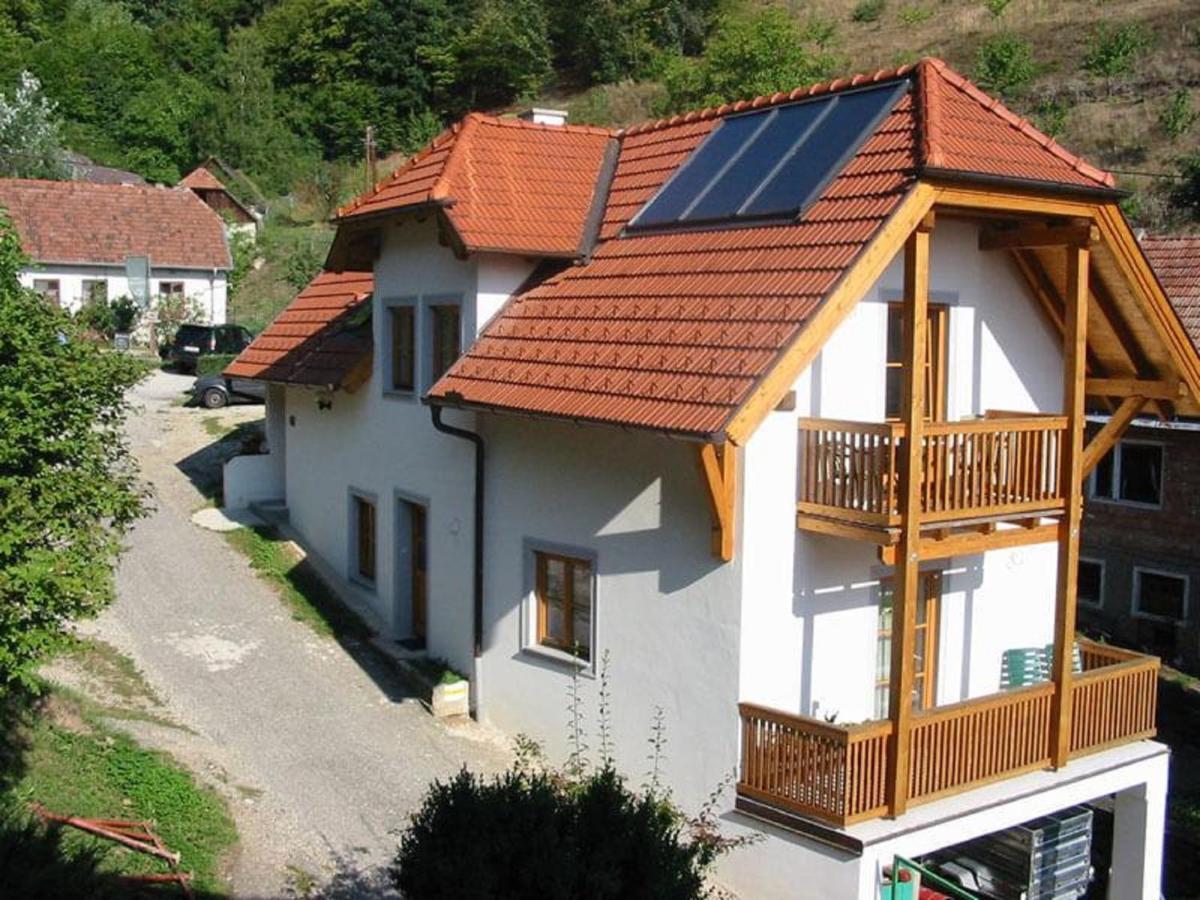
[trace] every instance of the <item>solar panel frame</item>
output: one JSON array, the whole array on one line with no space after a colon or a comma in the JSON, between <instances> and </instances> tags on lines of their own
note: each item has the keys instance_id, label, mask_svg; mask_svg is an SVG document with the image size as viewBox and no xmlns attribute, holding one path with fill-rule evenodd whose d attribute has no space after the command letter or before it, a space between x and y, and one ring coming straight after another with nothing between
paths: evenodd
<instances>
[{"instance_id":1,"label":"solar panel frame","mask_svg":"<svg viewBox=\"0 0 1200 900\"><path fill-rule=\"evenodd\" d=\"M911 79L906 79L860 87L786 104L729 115L696 147L680 167L638 211L625 226L624 233L636 234L671 231L708 230L725 227L749 227L797 221L820 196L911 87ZM785 209L755 214L747 213L789 163L799 155L846 99L860 96L867 93L878 93L882 99L877 108L860 126L854 136L830 162L823 173L794 203L790 201ZM825 107L796 137L790 148L784 152L742 203L730 214L699 217L692 214L718 186L720 179L751 151L755 142L780 115L790 109L819 106ZM720 135L727 126L753 119L763 120L693 194L692 200L670 217L653 212L662 198L678 191L687 178L694 179L699 165L707 163L705 150L729 139Z\"/></svg>"}]
</instances>

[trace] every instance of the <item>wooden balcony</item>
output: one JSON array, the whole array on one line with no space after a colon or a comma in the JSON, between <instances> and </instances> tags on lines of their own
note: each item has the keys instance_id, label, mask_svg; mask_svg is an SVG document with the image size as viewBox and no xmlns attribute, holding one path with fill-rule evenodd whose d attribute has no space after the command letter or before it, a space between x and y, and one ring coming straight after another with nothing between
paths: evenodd
<instances>
[{"instance_id":1,"label":"wooden balcony","mask_svg":"<svg viewBox=\"0 0 1200 900\"><path fill-rule=\"evenodd\" d=\"M839 827L887 815L887 774L891 721L878 721L842 726L745 703L740 705L742 728L742 760L738 794L787 812ZM909 740L908 803L928 802L1016 775L1050 766L1054 683L1047 682L914 713ZM1079 641L1084 670L1071 678L1070 758L1075 758L1148 737L1155 734L1158 659L1089 641Z\"/></svg>"},{"instance_id":2,"label":"wooden balcony","mask_svg":"<svg viewBox=\"0 0 1200 900\"><path fill-rule=\"evenodd\" d=\"M1062 450L1067 428L1066 417L1041 415L1026 416L991 413L981 420L927 423L922 439L919 519L922 529L949 528L959 525L1010 519L1028 519L1060 513L1064 507L1062 483ZM798 523L801 528L863 538L882 544L895 543L901 521L899 502L901 488L898 464L905 447L905 427L899 423L870 423L802 417L799 421L800 437Z\"/></svg>"}]
</instances>

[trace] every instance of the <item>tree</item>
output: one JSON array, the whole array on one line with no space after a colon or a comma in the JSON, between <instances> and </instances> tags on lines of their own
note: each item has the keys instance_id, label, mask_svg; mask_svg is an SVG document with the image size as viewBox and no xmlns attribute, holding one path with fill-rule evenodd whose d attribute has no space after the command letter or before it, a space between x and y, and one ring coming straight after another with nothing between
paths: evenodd
<instances>
[{"instance_id":1,"label":"tree","mask_svg":"<svg viewBox=\"0 0 1200 900\"><path fill-rule=\"evenodd\" d=\"M1013 34L1001 33L985 40L977 51L974 74L981 87L1008 98L1020 95L1038 72L1030 43Z\"/></svg>"},{"instance_id":2,"label":"tree","mask_svg":"<svg viewBox=\"0 0 1200 900\"><path fill-rule=\"evenodd\" d=\"M39 80L26 71L21 73L17 86L10 94L0 94L0 174L6 177L59 179L66 176L64 156L60 143L54 105L43 96Z\"/></svg>"},{"instance_id":3,"label":"tree","mask_svg":"<svg viewBox=\"0 0 1200 900\"><path fill-rule=\"evenodd\" d=\"M0 523L0 687L32 679L32 667L63 640L70 621L100 612L114 597L113 569L124 534L145 509L145 494L138 484L136 468L122 433L126 391L143 376L141 365L126 355L103 351L86 340L68 315L19 285L18 272L24 262L18 239L6 220L0 223Z\"/></svg>"},{"instance_id":4,"label":"tree","mask_svg":"<svg viewBox=\"0 0 1200 900\"><path fill-rule=\"evenodd\" d=\"M783 8L771 5L755 15L727 18L716 28L703 57L698 60L677 58L667 70L665 78L668 112L703 105L711 105L800 87L829 76L838 63L831 54L813 45L801 24Z\"/></svg>"}]
</instances>

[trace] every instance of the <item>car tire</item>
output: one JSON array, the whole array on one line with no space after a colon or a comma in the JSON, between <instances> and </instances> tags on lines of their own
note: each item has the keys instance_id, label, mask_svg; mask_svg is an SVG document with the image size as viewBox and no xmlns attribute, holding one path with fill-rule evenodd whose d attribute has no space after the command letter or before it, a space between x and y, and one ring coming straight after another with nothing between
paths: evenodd
<instances>
[{"instance_id":1,"label":"car tire","mask_svg":"<svg viewBox=\"0 0 1200 900\"><path fill-rule=\"evenodd\" d=\"M208 388L203 394L201 398L201 402L204 407L208 409L219 409L225 407L228 402L228 397L225 392L217 388Z\"/></svg>"}]
</instances>

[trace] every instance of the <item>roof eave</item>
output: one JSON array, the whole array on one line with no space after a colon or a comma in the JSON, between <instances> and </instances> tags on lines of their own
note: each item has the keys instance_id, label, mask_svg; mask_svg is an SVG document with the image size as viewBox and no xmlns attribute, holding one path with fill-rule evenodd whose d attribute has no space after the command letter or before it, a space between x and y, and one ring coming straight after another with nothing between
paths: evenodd
<instances>
[{"instance_id":1,"label":"roof eave","mask_svg":"<svg viewBox=\"0 0 1200 900\"><path fill-rule=\"evenodd\" d=\"M1002 187L1021 191L1088 199L1105 203L1118 202L1131 195L1129 191L1098 185L1093 186L991 174L974 171L931 166L924 166L919 169L917 174L921 179L934 183L964 184L991 187Z\"/></svg>"}]
</instances>

